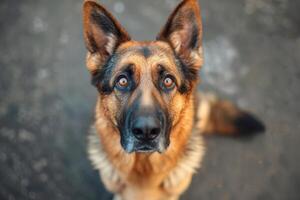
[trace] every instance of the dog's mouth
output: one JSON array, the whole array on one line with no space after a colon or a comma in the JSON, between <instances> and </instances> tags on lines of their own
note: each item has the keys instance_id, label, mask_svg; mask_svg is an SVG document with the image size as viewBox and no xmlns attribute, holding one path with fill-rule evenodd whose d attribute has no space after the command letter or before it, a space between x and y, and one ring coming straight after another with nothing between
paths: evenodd
<instances>
[{"instance_id":1,"label":"dog's mouth","mask_svg":"<svg viewBox=\"0 0 300 200\"><path fill-rule=\"evenodd\" d=\"M141 153L150 153L157 152L158 150L157 148L149 145L143 145L136 147L136 148L134 152Z\"/></svg>"},{"instance_id":2,"label":"dog's mouth","mask_svg":"<svg viewBox=\"0 0 300 200\"><path fill-rule=\"evenodd\" d=\"M140 153L153 153L155 152L162 153L168 148L169 144L169 138L167 135L169 134L162 134L153 140L142 140L142 141L135 138L130 132L124 131L125 132L121 133L121 145L124 150L128 153L135 153L133 152Z\"/></svg>"}]
</instances>

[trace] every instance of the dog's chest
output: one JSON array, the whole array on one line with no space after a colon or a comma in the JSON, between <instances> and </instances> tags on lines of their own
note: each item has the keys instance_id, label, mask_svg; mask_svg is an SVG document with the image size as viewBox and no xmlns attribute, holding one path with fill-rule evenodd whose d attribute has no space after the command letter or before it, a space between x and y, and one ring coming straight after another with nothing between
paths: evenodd
<instances>
[{"instance_id":1,"label":"dog's chest","mask_svg":"<svg viewBox=\"0 0 300 200\"><path fill-rule=\"evenodd\" d=\"M175 162L166 157L162 157L160 154L156 153L150 156L149 155L137 154L133 162L129 163L122 163L123 159L119 158L120 162L119 165L130 166L131 169L125 173L119 170L109 159L103 147L94 127L92 127L89 137L88 146L89 157L95 169L99 170L102 180L108 189L112 190L124 187L128 184L135 187L140 188L160 187L165 188L171 188L177 185L188 176L194 173L195 171L200 165L204 152L204 148L201 135L193 133L188 141L187 145L181 157Z\"/></svg>"}]
</instances>

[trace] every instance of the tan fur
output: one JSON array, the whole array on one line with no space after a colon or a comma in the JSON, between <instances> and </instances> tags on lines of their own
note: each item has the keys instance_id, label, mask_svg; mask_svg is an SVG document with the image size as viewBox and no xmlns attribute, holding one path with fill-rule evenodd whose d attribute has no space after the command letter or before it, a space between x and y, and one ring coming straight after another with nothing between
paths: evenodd
<instances>
[{"instance_id":1,"label":"tan fur","mask_svg":"<svg viewBox=\"0 0 300 200\"><path fill-rule=\"evenodd\" d=\"M92 53L88 52L86 58L86 65L89 71L92 73L98 69L100 68L102 62L102 58L100 54L98 53Z\"/></svg>"},{"instance_id":2,"label":"tan fur","mask_svg":"<svg viewBox=\"0 0 300 200\"><path fill-rule=\"evenodd\" d=\"M135 79L139 81L139 87L128 97L121 94L99 96L96 108L96 121L89 138L89 156L95 168L99 170L103 182L108 190L117 194L116 198L124 200L140 199L149 200L169 200L178 199L181 193L185 191L191 181L192 175L200 165L204 152L203 142L200 133L193 130L195 104L193 95L196 83L191 83L188 93L183 94L173 91L167 94L160 94L152 82L158 80L158 68L162 65L175 77L178 85L182 84L182 72L178 71L172 48L184 57L188 58L195 68L199 68L202 64L202 48L201 43L202 33L198 35L198 46L191 52L187 46L190 40L183 34L188 33L192 26L185 27L179 32L174 32L170 37L162 32L158 41L148 42L141 42L131 41L127 33L105 9L93 1L87 1L84 5L84 35L88 51L87 58L87 66L91 74L96 73L113 53L118 53L122 56L115 65L111 80L128 64L133 65ZM152 104L153 98L161 105L165 106L172 120L172 127L170 135L170 146L162 153L125 153L120 144L120 135L117 129L117 119L120 114L120 109L126 101L130 104L138 94L142 94L142 105ZM95 24L97 19L90 17L100 12L112 20L121 34L117 35L109 33L100 26ZM194 0L189 0L179 6L183 12L193 11L200 12ZM139 52L142 47L147 47L151 52L150 56L145 57ZM201 20L196 12L197 24L198 32L201 33ZM173 48L166 40L174 41Z\"/></svg>"}]
</instances>

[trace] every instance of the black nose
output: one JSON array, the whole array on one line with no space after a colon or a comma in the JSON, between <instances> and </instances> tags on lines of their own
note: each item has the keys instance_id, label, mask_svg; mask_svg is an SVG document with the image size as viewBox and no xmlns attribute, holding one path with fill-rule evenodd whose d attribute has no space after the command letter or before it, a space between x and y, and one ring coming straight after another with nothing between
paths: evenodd
<instances>
[{"instance_id":1,"label":"black nose","mask_svg":"<svg viewBox=\"0 0 300 200\"><path fill-rule=\"evenodd\" d=\"M152 140L154 139L160 134L161 130L159 121L153 117L149 116L140 116L134 120L132 127L132 132L135 137L140 140Z\"/></svg>"}]
</instances>

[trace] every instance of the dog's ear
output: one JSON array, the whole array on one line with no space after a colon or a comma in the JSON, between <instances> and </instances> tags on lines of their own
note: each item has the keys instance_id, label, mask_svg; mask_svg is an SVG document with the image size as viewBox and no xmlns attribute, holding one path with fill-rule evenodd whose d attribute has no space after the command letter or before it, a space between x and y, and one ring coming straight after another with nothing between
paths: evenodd
<instances>
[{"instance_id":1,"label":"dog's ear","mask_svg":"<svg viewBox=\"0 0 300 200\"><path fill-rule=\"evenodd\" d=\"M177 7L173 13L172 13L167 22L157 37L157 40L168 42L173 48L175 52L181 59L187 65L194 68L194 71L198 69L202 66L203 62L202 43L202 24L201 20L200 9L197 0L183 0Z\"/></svg>"},{"instance_id":2,"label":"dog's ear","mask_svg":"<svg viewBox=\"0 0 300 200\"><path fill-rule=\"evenodd\" d=\"M106 9L94 1L90 0L85 0L83 7L83 18L84 38L86 46L88 50L87 61L87 66L91 73L92 73L99 69L104 63L114 52L118 46L122 43L130 40L130 37L126 31Z\"/></svg>"}]
</instances>

